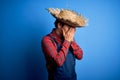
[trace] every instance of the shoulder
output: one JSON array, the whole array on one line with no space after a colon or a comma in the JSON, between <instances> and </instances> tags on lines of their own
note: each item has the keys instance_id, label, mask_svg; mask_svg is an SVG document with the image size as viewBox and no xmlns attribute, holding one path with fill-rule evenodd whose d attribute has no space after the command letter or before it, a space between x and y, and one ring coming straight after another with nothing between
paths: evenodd
<instances>
[{"instance_id":1,"label":"shoulder","mask_svg":"<svg viewBox=\"0 0 120 80\"><path fill-rule=\"evenodd\" d=\"M54 38L53 40L50 36L50 34L47 35L43 37L41 42L46 44L49 43L54 43Z\"/></svg>"},{"instance_id":2,"label":"shoulder","mask_svg":"<svg viewBox=\"0 0 120 80\"><path fill-rule=\"evenodd\" d=\"M46 42L52 39L47 35L42 38L42 42Z\"/></svg>"},{"instance_id":3,"label":"shoulder","mask_svg":"<svg viewBox=\"0 0 120 80\"><path fill-rule=\"evenodd\" d=\"M51 45L56 46L56 44L54 40L48 35L47 35L43 37L41 43L43 45Z\"/></svg>"}]
</instances>

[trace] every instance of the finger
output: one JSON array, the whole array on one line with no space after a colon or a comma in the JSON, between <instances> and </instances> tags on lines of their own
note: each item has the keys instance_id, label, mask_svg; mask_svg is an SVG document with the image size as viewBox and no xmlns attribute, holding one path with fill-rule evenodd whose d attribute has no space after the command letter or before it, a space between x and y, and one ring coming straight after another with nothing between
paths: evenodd
<instances>
[{"instance_id":1,"label":"finger","mask_svg":"<svg viewBox=\"0 0 120 80\"><path fill-rule=\"evenodd\" d=\"M62 28L63 36L65 36L65 30L63 29Z\"/></svg>"},{"instance_id":2,"label":"finger","mask_svg":"<svg viewBox=\"0 0 120 80\"><path fill-rule=\"evenodd\" d=\"M71 32L75 33L76 29L77 28L72 28Z\"/></svg>"},{"instance_id":3,"label":"finger","mask_svg":"<svg viewBox=\"0 0 120 80\"><path fill-rule=\"evenodd\" d=\"M72 29L71 27L69 30L69 33L73 33L74 31L73 27Z\"/></svg>"},{"instance_id":4,"label":"finger","mask_svg":"<svg viewBox=\"0 0 120 80\"><path fill-rule=\"evenodd\" d=\"M66 32L71 33L72 29L71 28Z\"/></svg>"}]
</instances>

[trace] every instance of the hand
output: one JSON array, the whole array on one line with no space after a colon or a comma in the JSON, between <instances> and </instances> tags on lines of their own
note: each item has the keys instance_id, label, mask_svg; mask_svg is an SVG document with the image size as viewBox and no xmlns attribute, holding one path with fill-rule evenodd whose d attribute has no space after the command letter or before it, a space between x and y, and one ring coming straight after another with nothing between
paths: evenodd
<instances>
[{"instance_id":1,"label":"hand","mask_svg":"<svg viewBox=\"0 0 120 80\"><path fill-rule=\"evenodd\" d=\"M74 28L70 28L69 30L65 32L64 28L63 30L62 28L63 32L63 36L65 40L70 41L68 42L74 41L74 36L76 29Z\"/></svg>"}]
</instances>

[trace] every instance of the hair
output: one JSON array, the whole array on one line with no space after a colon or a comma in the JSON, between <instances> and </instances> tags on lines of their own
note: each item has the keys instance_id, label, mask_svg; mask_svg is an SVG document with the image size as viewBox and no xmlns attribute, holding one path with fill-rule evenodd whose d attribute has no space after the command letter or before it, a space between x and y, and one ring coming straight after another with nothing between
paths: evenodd
<instances>
[{"instance_id":1,"label":"hair","mask_svg":"<svg viewBox=\"0 0 120 80\"><path fill-rule=\"evenodd\" d=\"M54 23L55 27L57 28L58 27L58 23L59 23L63 26L62 27L66 24L62 22L57 19L56 19Z\"/></svg>"}]
</instances>

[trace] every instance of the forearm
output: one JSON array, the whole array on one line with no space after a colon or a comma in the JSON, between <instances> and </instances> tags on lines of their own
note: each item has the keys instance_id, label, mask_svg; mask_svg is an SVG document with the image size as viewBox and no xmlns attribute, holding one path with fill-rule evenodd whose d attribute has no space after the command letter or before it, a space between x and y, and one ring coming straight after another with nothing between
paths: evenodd
<instances>
[{"instance_id":1,"label":"forearm","mask_svg":"<svg viewBox=\"0 0 120 80\"><path fill-rule=\"evenodd\" d=\"M70 44L70 42L66 41L64 41L62 47L59 51L60 52L57 52L54 56L54 60L57 64L58 66L62 66L62 65L64 62L68 53L69 48Z\"/></svg>"},{"instance_id":2,"label":"forearm","mask_svg":"<svg viewBox=\"0 0 120 80\"><path fill-rule=\"evenodd\" d=\"M52 40L48 39L46 41L46 39L42 41L42 47L45 54L46 55L50 57L48 58L50 58L55 62L57 66L61 66L64 62L66 58L66 56L68 52L70 44L71 43L65 40L62 45L61 49L58 51L57 52L57 47L55 41L53 44Z\"/></svg>"},{"instance_id":3,"label":"forearm","mask_svg":"<svg viewBox=\"0 0 120 80\"><path fill-rule=\"evenodd\" d=\"M80 59L78 60L82 59L83 55L83 51L82 50L77 44L75 41L72 41L71 44L72 50L73 48L73 53L77 59Z\"/></svg>"}]
</instances>

